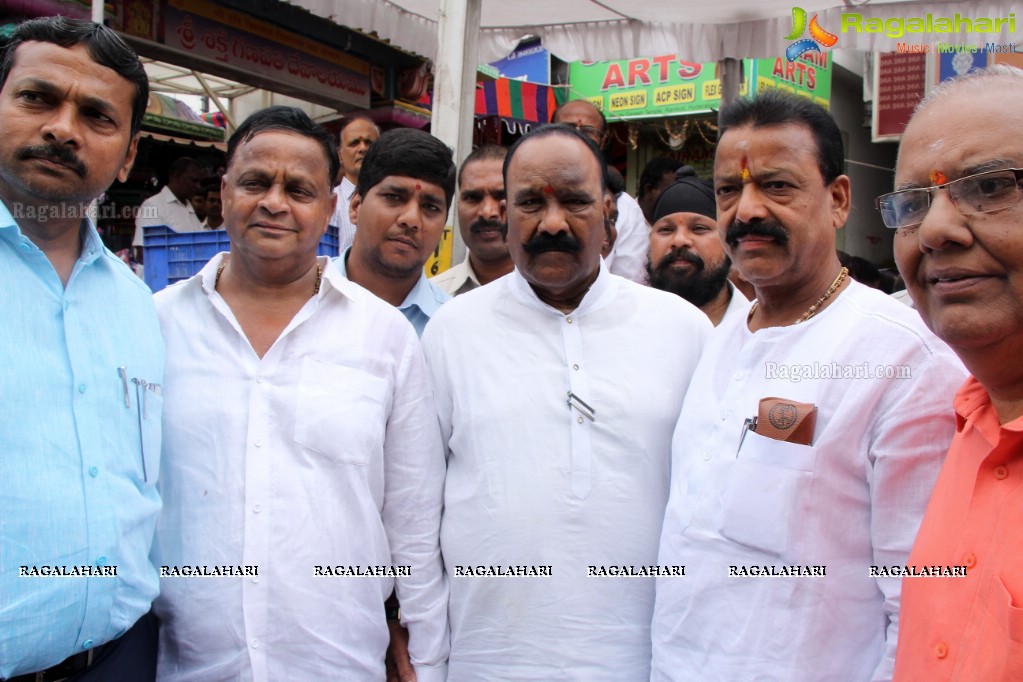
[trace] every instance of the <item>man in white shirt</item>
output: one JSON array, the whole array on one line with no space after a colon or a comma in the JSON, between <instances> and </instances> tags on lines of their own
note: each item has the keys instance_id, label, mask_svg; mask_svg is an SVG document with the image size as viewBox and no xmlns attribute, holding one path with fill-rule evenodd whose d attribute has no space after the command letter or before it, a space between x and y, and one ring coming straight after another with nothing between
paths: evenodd
<instances>
[{"instance_id":1,"label":"man in white shirt","mask_svg":"<svg viewBox=\"0 0 1023 682\"><path fill-rule=\"evenodd\" d=\"M169 167L167 184L157 194L148 198L141 204L136 219L136 228L132 245L141 250L144 236L143 227L165 225L179 233L200 231L203 223L197 216L191 202L191 198L202 190L204 171L201 165L190 157L182 157L175 160Z\"/></svg>"},{"instance_id":2,"label":"man in white shirt","mask_svg":"<svg viewBox=\"0 0 1023 682\"><path fill-rule=\"evenodd\" d=\"M448 680L642 680L649 676L651 619L658 531L666 502L671 435L690 376L711 326L703 314L681 299L610 274L599 257L611 200L604 198L604 162L597 145L568 126L544 126L523 137L510 151L505 163L507 243L517 269L505 277L454 299L439 311L422 338L448 458L441 548L450 582L451 655Z\"/></svg>"},{"instance_id":3,"label":"man in white shirt","mask_svg":"<svg viewBox=\"0 0 1023 682\"><path fill-rule=\"evenodd\" d=\"M164 454L161 479L165 502L153 554L162 571L160 598L154 608L162 620L159 673L162 680L382 680L389 635L383 602L396 586L417 680L444 680L448 646L447 597L438 544L444 465L432 398L416 335L398 311L344 278L329 259L315 256L335 200L330 187L339 163L331 136L297 108L273 107L251 115L229 140L222 197L231 252L218 254L197 276L161 291L156 300L169 356L164 388Z\"/></svg>"},{"instance_id":4,"label":"man in white shirt","mask_svg":"<svg viewBox=\"0 0 1023 682\"><path fill-rule=\"evenodd\" d=\"M661 192L651 215L653 219L647 268L649 286L678 295L701 309L716 327L729 317L746 315L750 301L727 280L732 265L716 229L716 209L712 183L696 177L692 167L686 166L678 171L676 182Z\"/></svg>"},{"instance_id":5,"label":"man in white shirt","mask_svg":"<svg viewBox=\"0 0 1023 682\"><path fill-rule=\"evenodd\" d=\"M338 228L339 242L339 253L342 253L353 244L356 228L350 217L349 206L355 191L363 160L370 147L380 138L380 130L374 122L364 117L356 117L349 120L341 130L339 152L343 176L341 182L334 191L338 198L336 207L328 224Z\"/></svg>"},{"instance_id":6,"label":"man in white shirt","mask_svg":"<svg viewBox=\"0 0 1023 682\"><path fill-rule=\"evenodd\" d=\"M843 226L850 209L850 179L841 173L844 155L839 130L826 110L800 97L770 90L753 101L740 100L723 109L714 172L719 232L735 265L756 288L757 299L746 316L733 317L717 328L693 378L672 443L671 491L662 532L659 563L686 563L685 579L658 579L653 629L653 680L890 680L898 631L900 577L878 569L904 565L954 427L950 399L965 373L949 349L926 329L916 313L879 292L852 281L838 261L834 245L835 231Z\"/></svg>"},{"instance_id":7,"label":"man in white shirt","mask_svg":"<svg viewBox=\"0 0 1023 682\"><path fill-rule=\"evenodd\" d=\"M514 267L506 241L507 226L501 216L501 202L506 199L502 166L508 150L496 145L485 145L471 152L462 164L458 177L459 196L457 205L459 228L467 253L464 261L433 277L430 281L451 296L456 296L493 281L509 273Z\"/></svg>"},{"instance_id":8,"label":"man in white shirt","mask_svg":"<svg viewBox=\"0 0 1023 682\"><path fill-rule=\"evenodd\" d=\"M650 228L637 201L625 191L617 197L618 217L615 224L618 235L611 251L605 259L610 272L641 283L645 283L645 266L649 241ZM608 125L605 115L588 100L573 100L564 104L555 111L552 122L570 125L595 142L600 149L607 143Z\"/></svg>"},{"instance_id":9,"label":"man in white shirt","mask_svg":"<svg viewBox=\"0 0 1023 682\"><path fill-rule=\"evenodd\" d=\"M455 185L455 167L450 148L425 131L405 128L386 131L365 157L356 190L349 208L351 219L359 228L351 248L341 254L336 263L343 274L400 310L420 335L430 319L450 297L426 278L424 267L427 259L437 248L443 232Z\"/></svg>"}]
</instances>

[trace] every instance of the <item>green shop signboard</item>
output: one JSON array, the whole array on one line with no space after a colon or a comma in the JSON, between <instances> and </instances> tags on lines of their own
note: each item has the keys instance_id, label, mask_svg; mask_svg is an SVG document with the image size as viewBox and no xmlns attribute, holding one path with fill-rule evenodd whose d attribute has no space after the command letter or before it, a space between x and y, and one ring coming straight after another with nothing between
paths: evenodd
<instances>
[{"instance_id":1,"label":"green shop signboard","mask_svg":"<svg viewBox=\"0 0 1023 682\"><path fill-rule=\"evenodd\" d=\"M675 54L650 58L642 57L624 61L574 62L570 64L570 87L572 100L582 98L591 101L613 121L705 112L720 108L721 92L720 82L715 76L716 63L702 64L684 61ZM794 62L778 59L743 60L745 77L740 94L746 97L752 84L754 92L769 87L777 87L802 94L827 107L830 97L831 76L829 55L825 53L812 53Z\"/></svg>"}]
</instances>

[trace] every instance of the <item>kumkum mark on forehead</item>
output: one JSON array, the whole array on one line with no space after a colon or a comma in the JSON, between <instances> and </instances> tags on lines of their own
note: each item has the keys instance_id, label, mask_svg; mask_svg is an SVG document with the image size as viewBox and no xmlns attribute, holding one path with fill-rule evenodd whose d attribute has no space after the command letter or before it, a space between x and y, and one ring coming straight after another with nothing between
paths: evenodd
<instances>
[{"instance_id":1,"label":"kumkum mark on forehead","mask_svg":"<svg viewBox=\"0 0 1023 682\"><path fill-rule=\"evenodd\" d=\"M554 192L553 188L549 185L545 185L543 189L544 193L549 195L554 193Z\"/></svg>"},{"instance_id":2,"label":"kumkum mark on forehead","mask_svg":"<svg viewBox=\"0 0 1023 682\"><path fill-rule=\"evenodd\" d=\"M422 189L421 184L417 182L415 185L415 189L418 191Z\"/></svg>"},{"instance_id":3,"label":"kumkum mark on forehead","mask_svg":"<svg viewBox=\"0 0 1023 682\"><path fill-rule=\"evenodd\" d=\"M943 185L947 183L947 176L942 172L937 170L933 170L928 177L933 185Z\"/></svg>"},{"instance_id":4,"label":"kumkum mark on forehead","mask_svg":"<svg viewBox=\"0 0 1023 682\"><path fill-rule=\"evenodd\" d=\"M751 175L750 171L748 167L748 161L746 156L743 156L741 162L741 171L740 176L743 183L747 183L751 182Z\"/></svg>"}]
</instances>

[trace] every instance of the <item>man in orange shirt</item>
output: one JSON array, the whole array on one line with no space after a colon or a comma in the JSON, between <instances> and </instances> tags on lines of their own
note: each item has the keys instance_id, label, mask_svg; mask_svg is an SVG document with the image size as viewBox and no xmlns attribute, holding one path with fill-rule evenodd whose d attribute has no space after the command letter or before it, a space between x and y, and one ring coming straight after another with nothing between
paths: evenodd
<instances>
[{"instance_id":1,"label":"man in orange shirt","mask_svg":"<svg viewBox=\"0 0 1023 682\"><path fill-rule=\"evenodd\" d=\"M958 426L906 567L899 570L942 577L903 577L900 631L895 670L895 680L1023 680L1023 362L1023 208L1020 185L1023 180L1023 139L1005 132L1023 130L1023 71L1003 66L973 73L940 86L919 106L903 137L896 172L897 191L878 198L885 224L896 229L895 257L910 293L926 324L955 350L972 375L954 397Z\"/></svg>"}]
</instances>

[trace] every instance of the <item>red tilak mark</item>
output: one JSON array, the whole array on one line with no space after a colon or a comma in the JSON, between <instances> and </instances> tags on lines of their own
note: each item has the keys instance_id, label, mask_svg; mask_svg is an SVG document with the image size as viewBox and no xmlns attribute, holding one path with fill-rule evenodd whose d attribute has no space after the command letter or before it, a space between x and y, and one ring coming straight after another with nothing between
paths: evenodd
<instances>
[{"instance_id":1,"label":"red tilak mark","mask_svg":"<svg viewBox=\"0 0 1023 682\"><path fill-rule=\"evenodd\" d=\"M553 194L554 190L551 186L547 185L548 186L545 186L543 190L545 194Z\"/></svg>"},{"instance_id":2,"label":"red tilak mark","mask_svg":"<svg viewBox=\"0 0 1023 682\"><path fill-rule=\"evenodd\" d=\"M943 185L947 183L947 177L941 172L936 170L931 172L930 179L933 185Z\"/></svg>"},{"instance_id":3,"label":"red tilak mark","mask_svg":"<svg viewBox=\"0 0 1023 682\"><path fill-rule=\"evenodd\" d=\"M744 183L747 183L751 181L751 174L749 170L748 165L747 159L744 155L741 162L741 178Z\"/></svg>"},{"instance_id":4,"label":"red tilak mark","mask_svg":"<svg viewBox=\"0 0 1023 682\"><path fill-rule=\"evenodd\" d=\"M418 183L416 183L415 188L417 191L420 190L421 190L421 185Z\"/></svg>"}]
</instances>

